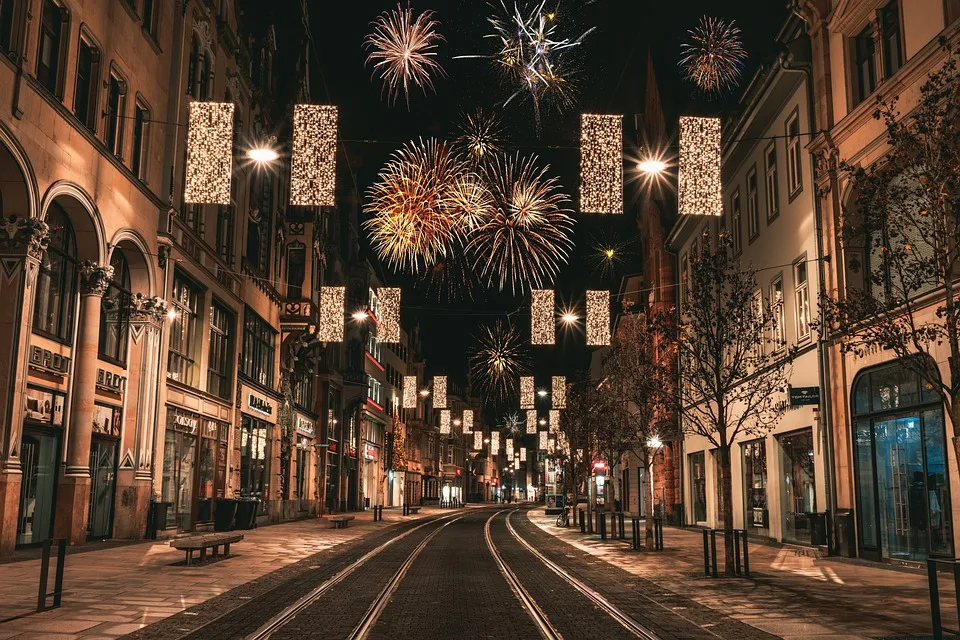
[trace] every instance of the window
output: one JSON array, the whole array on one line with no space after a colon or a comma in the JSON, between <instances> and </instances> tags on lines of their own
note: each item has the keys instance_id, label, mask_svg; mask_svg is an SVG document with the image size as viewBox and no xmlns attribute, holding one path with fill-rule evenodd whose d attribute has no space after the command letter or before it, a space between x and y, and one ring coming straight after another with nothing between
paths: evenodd
<instances>
[{"instance_id":1,"label":"window","mask_svg":"<svg viewBox=\"0 0 960 640\"><path fill-rule=\"evenodd\" d=\"M901 42L901 34L899 4L898 0L894 0L881 9L881 28L885 78L891 77L903 65Z\"/></svg>"},{"instance_id":2,"label":"window","mask_svg":"<svg viewBox=\"0 0 960 640\"><path fill-rule=\"evenodd\" d=\"M745 492L746 523L748 527L761 528L768 528L767 481L767 465L765 444L763 440L756 440L745 444L742 446Z\"/></svg>"},{"instance_id":3,"label":"window","mask_svg":"<svg viewBox=\"0 0 960 640\"><path fill-rule=\"evenodd\" d=\"M766 151L765 156L766 195L767 213L767 220L769 221L776 217L779 212L779 198L776 147L774 142Z\"/></svg>"},{"instance_id":4,"label":"window","mask_svg":"<svg viewBox=\"0 0 960 640\"><path fill-rule=\"evenodd\" d=\"M60 98L61 83L60 72L62 65L62 48L68 14L65 9L52 0L43 0L38 45L36 75L37 79L48 91Z\"/></svg>"},{"instance_id":5,"label":"window","mask_svg":"<svg viewBox=\"0 0 960 640\"><path fill-rule=\"evenodd\" d=\"M12 52L14 39L13 25L16 0L0 0L0 52Z\"/></svg>"},{"instance_id":6,"label":"window","mask_svg":"<svg viewBox=\"0 0 960 640\"><path fill-rule=\"evenodd\" d=\"M48 210L46 221L50 228L50 239L47 251L43 254L37 278L34 308L33 327L35 331L65 342L72 338L75 308L78 289L76 242L75 235L64 210L55 201Z\"/></svg>"},{"instance_id":7,"label":"window","mask_svg":"<svg viewBox=\"0 0 960 640\"><path fill-rule=\"evenodd\" d=\"M132 171L139 179L145 181L146 177L146 163L148 144L149 121L150 117L149 112L145 106L138 101L135 105L134 118L132 159Z\"/></svg>"},{"instance_id":8,"label":"window","mask_svg":"<svg viewBox=\"0 0 960 640\"><path fill-rule=\"evenodd\" d=\"M252 206L248 219L247 246L246 259L252 266L263 274L269 274L271 243L270 225L273 197L273 181L269 171L262 171L260 181L251 180L251 186L252 190L259 186L259 194L251 193L251 202L258 202L254 195L259 195L259 206Z\"/></svg>"},{"instance_id":9,"label":"window","mask_svg":"<svg viewBox=\"0 0 960 640\"><path fill-rule=\"evenodd\" d=\"M783 288L783 281L781 276L778 276L771 285L770 292L770 301L774 325L772 329L774 349L779 349L785 345L786 341L784 311Z\"/></svg>"},{"instance_id":10,"label":"window","mask_svg":"<svg viewBox=\"0 0 960 640\"><path fill-rule=\"evenodd\" d=\"M742 250L742 233L741 210L741 198L739 189L733 193L731 204L732 248L735 256L740 254Z\"/></svg>"},{"instance_id":11,"label":"window","mask_svg":"<svg viewBox=\"0 0 960 640\"><path fill-rule=\"evenodd\" d=\"M210 313L210 335L207 392L215 396L230 400L232 393L230 382L233 357L232 352L233 346L232 341L234 322L234 317L230 310L218 301L214 299Z\"/></svg>"},{"instance_id":12,"label":"window","mask_svg":"<svg viewBox=\"0 0 960 640\"><path fill-rule=\"evenodd\" d=\"M367 378L368 382L368 391L367 396L370 400L379 405L382 405L382 384L372 376L368 374Z\"/></svg>"},{"instance_id":13,"label":"window","mask_svg":"<svg viewBox=\"0 0 960 640\"><path fill-rule=\"evenodd\" d=\"M757 325L762 328L764 321L763 295L761 291L756 291L753 297L752 303L755 313ZM763 336L761 330L757 330L760 337L760 342L755 345L754 349L757 355L762 355L764 350L762 342L763 340Z\"/></svg>"},{"instance_id":14,"label":"window","mask_svg":"<svg viewBox=\"0 0 960 640\"><path fill-rule=\"evenodd\" d=\"M109 79L106 112L106 144L109 150L117 157L121 157L123 149L123 136L126 89L125 82L112 71Z\"/></svg>"},{"instance_id":15,"label":"window","mask_svg":"<svg viewBox=\"0 0 960 640\"><path fill-rule=\"evenodd\" d=\"M945 7L945 24L948 26L960 18L960 0L946 0Z\"/></svg>"},{"instance_id":16,"label":"window","mask_svg":"<svg viewBox=\"0 0 960 640\"><path fill-rule=\"evenodd\" d=\"M198 36L195 33L191 39L190 51L188 60L187 81L187 94L195 98L199 97L198 88L198 76L200 56L200 44Z\"/></svg>"},{"instance_id":17,"label":"window","mask_svg":"<svg viewBox=\"0 0 960 640\"><path fill-rule=\"evenodd\" d=\"M241 360L241 372L246 376L262 385L272 388L274 383L274 369L276 332L267 322L247 307L245 312L243 353Z\"/></svg>"},{"instance_id":18,"label":"window","mask_svg":"<svg viewBox=\"0 0 960 640\"><path fill-rule=\"evenodd\" d=\"M759 230L759 216L757 176L756 167L752 167L747 176L747 192L748 238L752 240L757 237Z\"/></svg>"},{"instance_id":19,"label":"window","mask_svg":"<svg viewBox=\"0 0 960 640\"><path fill-rule=\"evenodd\" d=\"M100 68L100 53L97 47L81 36L79 47L77 62L76 82L74 98L74 112L77 117L91 132L96 130L98 103L98 91Z\"/></svg>"},{"instance_id":20,"label":"window","mask_svg":"<svg viewBox=\"0 0 960 640\"><path fill-rule=\"evenodd\" d=\"M687 307L689 298L689 260L687 254L685 254L681 257L680 272L680 301L681 309Z\"/></svg>"},{"instance_id":21,"label":"window","mask_svg":"<svg viewBox=\"0 0 960 640\"><path fill-rule=\"evenodd\" d=\"M795 287L795 306L797 338L801 340L808 338L810 334L811 311L810 306L810 300L806 258L804 257L793 264L793 271Z\"/></svg>"},{"instance_id":22,"label":"window","mask_svg":"<svg viewBox=\"0 0 960 640\"><path fill-rule=\"evenodd\" d=\"M693 522L700 523L707 521L706 488L705 465L705 455L703 451L688 455L688 464L690 484Z\"/></svg>"},{"instance_id":23,"label":"window","mask_svg":"<svg viewBox=\"0 0 960 640\"><path fill-rule=\"evenodd\" d=\"M294 243L287 247L287 268L286 272L287 280L286 284L287 298L298 300L303 298L303 285L305 274L305 269L306 253L305 246L301 243Z\"/></svg>"},{"instance_id":24,"label":"window","mask_svg":"<svg viewBox=\"0 0 960 640\"><path fill-rule=\"evenodd\" d=\"M142 29L156 40L157 35L159 18L157 10L160 3L153 0L143 0L142 11Z\"/></svg>"},{"instance_id":25,"label":"window","mask_svg":"<svg viewBox=\"0 0 960 640\"><path fill-rule=\"evenodd\" d=\"M313 372L309 371L304 375L299 376L293 381L292 388L292 393L295 404L309 411L313 411Z\"/></svg>"},{"instance_id":26,"label":"window","mask_svg":"<svg viewBox=\"0 0 960 640\"><path fill-rule=\"evenodd\" d=\"M201 320L200 311L202 304L203 293L198 287L184 277L179 271L174 274L172 307L174 312L170 328L168 364L168 377L190 386L195 386L199 383L198 366Z\"/></svg>"},{"instance_id":27,"label":"window","mask_svg":"<svg viewBox=\"0 0 960 640\"><path fill-rule=\"evenodd\" d=\"M855 86L856 90L855 103L859 103L866 99L876 89L876 56L873 26L868 26L858 35L854 39L853 45L856 82Z\"/></svg>"},{"instance_id":28,"label":"window","mask_svg":"<svg viewBox=\"0 0 960 640\"><path fill-rule=\"evenodd\" d=\"M114 270L113 278L102 300L98 352L101 358L120 364L125 363L127 352L127 336L129 324L130 276L128 264L121 250L114 250L110 263Z\"/></svg>"},{"instance_id":29,"label":"window","mask_svg":"<svg viewBox=\"0 0 960 640\"><path fill-rule=\"evenodd\" d=\"M270 439L269 435L271 427L268 423L243 415L240 436L240 497L264 497L265 487L269 484L268 467L268 462L270 458Z\"/></svg>"},{"instance_id":30,"label":"window","mask_svg":"<svg viewBox=\"0 0 960 640\"><path fill-rule=\"evenodd\" d=\"M211 93L211 68L212 66L210 54L205 52L201 57L200 64L198 72L199 76L198 81L198 95L200 100L209 100Z\"/></svg>"},{"instance_id":31,"label":"window","mask_svg":"<svg viewBox=\"0 0 960 640\"><path fill-rule=\"evenodd\" d=\"M787 165L788 189L790 197L793 198L802 188L802 175L800 133L799 113L795 111L788 120L786 125L787 143Z\"/></svg>"},{"instance_id":32,"label":"window","mask_svg":"<svg viewBox=\"0 0 960 640\"><path fill-rule=\"evenodd\" d=\"M218 208L217 227L217 235L216 240L218 257L230 266L233 264L234 251L233 242L233 226L234 210L232 206L221 206Z\"/></svg>"},{"instance_id":33,"label":"window","mask_svg":"<svg viewBox=\"0 0 960 640\"><path fill-rule=\"evenodd\" d=\"M379 363L382 358L381 347L374 332L371 331L368 336L366 351Z\"/></svg>"}]
</instances>

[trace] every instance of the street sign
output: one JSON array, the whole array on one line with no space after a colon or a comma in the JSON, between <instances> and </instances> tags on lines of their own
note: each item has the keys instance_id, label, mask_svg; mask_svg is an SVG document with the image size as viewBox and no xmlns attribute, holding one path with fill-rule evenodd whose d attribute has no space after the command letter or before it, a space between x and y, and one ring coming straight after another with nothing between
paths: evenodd
<instances>
[{"instance_id":1,"label":"street sign","mask_svg":"<svg viewBox=\"0 0 960 640\"><path fill-rule=\"evenodd\" d=\"M820 405L820 391L819 387L791 387L789 389L789 405L793 406L816 405Z\"/></svg>"}]
</instances>

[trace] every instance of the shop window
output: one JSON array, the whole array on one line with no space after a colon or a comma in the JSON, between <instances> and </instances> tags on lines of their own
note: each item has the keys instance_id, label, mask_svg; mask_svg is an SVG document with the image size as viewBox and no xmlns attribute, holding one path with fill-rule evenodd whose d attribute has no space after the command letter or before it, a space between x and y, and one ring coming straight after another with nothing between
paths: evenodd
<instances>
[{"instance_id":1,"label":"shop window","mask_svg":"<svg viewBox=\"0 0 960 640\"><path fill-rule=\"evenodd\" d=\"M688 455L691 494L692 512L694 523L706 522L707 516L706 491L705 453L702 451Z\"/></svg>"},{"instance_id":2,"label":"shop window","mask_svg":"<svg viewBox=\"0 0 960 640\"><path fill-rule=\"evenodd\" d=\"M100 73L101 55L99 49L81 32L78 52L76 78L74 98L74 113L84 126L92 131L96 131L99 96L98 90L100 79Z\"/></svg>"},{"instance_id":3,"label":"shop window","mask_svg":"<svg viewBox=\"0 0 960 640\"><path fill-rule=\"evenodd\" d=\"M816 503L815 455L812 430L807 429L794 433L778 437L781 459L781 504L783 523L783 541L801 544L812 544L812 520L815 515Z\"/></svg>"},{"instance_id":4,"label":"shop window","mask_svg":"<svg viewBox=\"0 0 960 640\"><path fill-rule=\"evenodd\" d=\"M877 82L876 63L876 46L874 36L874 29L872 25L867 27L853 39L853 59L854 65L853 74L855 78L855 96L854 104L858 104L866 99L875 90Z\"/></svg>"},{"instance_id":5,"label":"shop window","mask_svg":"<svg viewBox=\"0 0 960 640\"><path fill-rule=\"evenodd\" d=\"M142 181L146 181L147 158L148 154L149 128L150 114L148 108L141 102L137 100L134 111L132 160L131 169L135 176Z\"/></svg>"},{"instance_id":6,"label":"shop window","mask_svg":"<svg viewBox=\"0 0 960 640\"><path fill-rule=\"evenodd\" d=\"M168 377L189 386L195 386L199 383L198 365L200 342L201 314L203 293L198 287L184 277L179 271L174 276L172 303L173 317L170 323L168 365Z\"/></svg>"},{"instance_id":7,"label":"shop window","mask_svg":"<svg viewBox=\"0 0 960 640\"><path fill-rule=\"evenodd\" d=\"M270 439L269 434L270 424L245 415L242 418L240 438L240 452L241 456L240 473L240 493L242 497L254 497L265 499L265 491L268 485L268 466L270 458Z\"/></svg>"},{"instance_id":8,"label":"shop window","mask_svg":"<svg viewBox=\"0 0 960 640\"><path fill-rule=\"evenodd\" d=\"M742 446L745 492L745 520L748 527L768 529L767 474L767 464L765 443L762 439L747 443Z\"/></svg>"},{"instance_id":9,"label":"shop window","mask_svg":"<svg viewBox=\"0 0 960 640\"><path fill-rule=\"evenodd\" d=\"M226 306L214 299L211 309L209 345L209 354L207 392L215 396L228 400L232 397L231 372L233 361L233 348L234 316Z\"/></svg>"},{"instance_id":10,"label":"shop window","mask_svg":"<svg viewBox=\"0 0 960 640\"><path fill-rule=\"evenodd\" d=\"M78 290L76 241L73 230L65 212L58 203L54 202L48 210L46 221L50 228L50 239L48 249L44 252L38 272L34 305L33 328L35 332L48 336L63 342L68 342L72 339L76 301Z\"/></svg>"},{"instance_id":11,"label":"shop window","mask_svg":"<svg viewBox=\"0 0 960 640\"><path fill-rule=\"evenodd\" d=\"M301 243L294 243L287 247L286 284L287 298L293 300L299 300L303 298L303 286L305 275L306 251L305 246Z\"/></svg>"},{"instance_id":12,"label":"shop window","mask_svg":"<svg viewBox=\"0 0 960 640\"><path fill-rule=\"evenodd\" d=\"M803 340L810 337L810 328L811 316L810 299L807 262L805 256L793 264L793 271L795 287L795 303L796 327L798 340Z\"/></svg>"},{"instance_id":13,"label":"shop window","mask_svg":"<svg viewBox=\"0 0 960 640\"><path fill-rule=\"evenodd\" d=\"M746 178L747 184L746 194L747 204L748 230L748 237L751 241L756 238L759 233L759 211L758 194L757 173L755 165L749 171Z\"/></svg>"},{"instance_id":14,"label":"shop window","mask_svg":"<svg viewBox=\"0 0 960 640\"><path fill-rule=\"evenodd\" d=\"M898 0L893 0L880 11L885 78L891 77L903 65L903 58L901 42L901 36L900 13Z\"/></svg>"},{"instance_id":15,"label":"shop window","mask_svg":"<svg viewBox=\"0 0 960 640\"><path fill-rule=\"evenodd\" d=\"M241 358L241 371L244 375L258 383L269 388L273 388L274 382L275 348L276 332L271 325L247 307L244 317L243 352Z\"/></svg>"},{"instance_id":16,"label":"shop window","mask_svg":"<svg viewBox=\"0 0 960 640\"><path fill-rule=\"evenodd\" d=\"M58 99L62 97L61 93L62 87L63 50L69 29L69 14L66 9L53 0L43 0L40 19L40 31L38 41L36 76L39 83Z\"/></svg>"},{"instance_id":17,"label":"shop window","mask_svg":"<svg viewBox=\"0 0 960 640\"><path fill-rule=\"evenodd\" d=\"M779 199L778 176L776 147L775 142L767 148L764 156L765 172L765 184L766 190L767 218L768 222L777 216L779 212Z\"/></svg>"},{"instance_id":18,"label":"shop window","mask_svg":"<svg viewBox=\"0 0 960 640\"><path fill-rule=\"evenodd\" d=\"M126 361L128 342L130 291L130 274L128 264L121 250L114 249L110 264L114 270L113 278L101 302L101 314L99 336L99 358L123 365Z\"/></svg>"}]
</instances>

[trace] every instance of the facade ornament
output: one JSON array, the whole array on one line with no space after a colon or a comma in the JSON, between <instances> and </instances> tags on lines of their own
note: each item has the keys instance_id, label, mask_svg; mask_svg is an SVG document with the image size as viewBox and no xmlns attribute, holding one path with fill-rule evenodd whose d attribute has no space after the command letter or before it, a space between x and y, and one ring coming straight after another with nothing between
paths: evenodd
<instances>
[{"instance_id":1,"label":"facade ornament","mask_svg":"<svg viewBox=\"0 0 960 640\"><path fill-rule=\"evenodd\" d=\"M239 99L240 91L239 79L237 74L232 73L228 75L226 82L226 87L230 94L233 98L236 103Z\"/></svg>"},{"instance_id":2,"label":"facade ornament","mask_svg":"<svg viewBox=\"0 0 960 640\"><path fill-rule=\"evenodd\" d=\"M81 295L92 295L102 297L105 293L112 281L115 269L111 266L102 266L95 262L90 260L81 262L79 266L80 284L80 291Z\"/></svg>"},{"instance_id":3,"label":"facade ornament","mask_svg":"<svg viewBox=\"0 0 960 640\"><path fill-rule=\"evenodd\" d=\"M198 23L196 27L196 31L200 37L202 45L207 49L211 51L213 50L213 35L209 23L205 20Z\"/></svg>"},{"instance_id":4,"label":"facade ornament","mask_svg":"<svg viewBox=\"0 0 960 640\"><path fill-rule=\"evenodd\" d=\"M0 224L0 250L19 249L26 249L28 255L39 260L48 247L50 236L49 225L44 221L33 218L25 218L12 215L2 220Z\"/></svg>"},{"instance_id":5,"label":"facade ornament","mask_svg":"<svg viewBox=\"0 0 960 640\"><path fill-rule=\"evenodd\" d=\"M146 296L141 293L136 293L131 296L129 302L129 315L131 323L146 324L159 323L167 316L167 303L162 297L156 296Z\"/></svg>"}]
</instances>

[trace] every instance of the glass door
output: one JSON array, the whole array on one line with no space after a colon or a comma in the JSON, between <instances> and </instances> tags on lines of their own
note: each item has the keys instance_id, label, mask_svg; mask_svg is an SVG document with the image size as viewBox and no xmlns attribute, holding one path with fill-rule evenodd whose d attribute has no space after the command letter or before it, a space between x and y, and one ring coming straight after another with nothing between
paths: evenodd
<instances>
[{"instance_id":1,"label":"glass door","mask_svg":"<svg viewBox=\"0 0 960 640\"><path fill-rule=\"evenodd\" d=\"M874 442L875 466L879 504L879 526L881 534L881 550L884 557L899 559L924 559L928 554L928 512L926 482L924 471L924 449L919 415L878 420L874 422Z\"/></svg>"},{"instance_id":2,"label":"glass door","mask_svg":"<svg viewBox=\"0 0 960 640\"><path fill-rule=\"evenodd\" d=\"M91 444L90 457L91 491L87 530L88 538L109 538L112 534L112 523L115 488L116 450L116 441L94 439Z\"/></svg>"},{"instance_id":3,"label":"glass door","mask_svg":"<svg viewBox=\"0 0 960 640\"><path fill-rule=\"evenodd\" d=\"M35 545L51 538L58 466L59 437L28 430L23 434L21 450L22 478L17 535L17 545Z\"/></svg>"},{"instance_id":4,"label":"glass door","mask_svg":"<svg viewBox=\"0 0 960 640\"><path fill-rule=\"evenodd\" d=\"M195 449L194 436L167 429L164 454L163 487L163 501L170 503L167 513L167 527L175 526L181 531L192 530L192 507Z\"/></svg>"}]
</instances>

